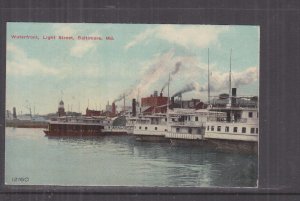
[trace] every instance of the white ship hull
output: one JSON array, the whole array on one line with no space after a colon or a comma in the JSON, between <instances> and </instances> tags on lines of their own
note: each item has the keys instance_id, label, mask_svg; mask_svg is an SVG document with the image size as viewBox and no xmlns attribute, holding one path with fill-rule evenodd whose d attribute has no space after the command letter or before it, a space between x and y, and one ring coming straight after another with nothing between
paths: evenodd
<instances>
[{"instance_id":1,"label":"white ship hull","mask_svg":"<svg viewBox=\"0 0 300 201\"><path fill-rule=\"evenodd\" d=\"M136 140L141 141L168 141L165 137L166 132L167 130L167 126L165 125L160 125L140 124L136 124L134 129L133 130L133 135L136 136Z\"/></svg>"},{"instance_id":2,"label":"white ship hull","mask_svg":"<svg viewBox=\"0 0 300 201\"><path fill-rule=\"evenodd\" d=\"M254 134L239 134L233 133L217 132L219 133L213 132L206 132L205 134L205 138L208 139L219 139L223 140L240 141L257 142L258 140L258 136Z\"/></svg>"}]
</instances>

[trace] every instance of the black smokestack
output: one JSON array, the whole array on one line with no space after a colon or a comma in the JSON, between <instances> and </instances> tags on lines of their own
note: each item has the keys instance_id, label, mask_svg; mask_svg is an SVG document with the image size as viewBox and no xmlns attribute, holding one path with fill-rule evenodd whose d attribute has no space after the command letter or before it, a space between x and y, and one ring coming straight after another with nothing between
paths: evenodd
<instances>
[{"instance_id":1,"label":"black smokestack","mask_svg":"<svg viewBox=\"0 0 300 201\"><path fill-rule=\"evenodd\" d=\"M173 106L174 102L174 97L175 96L171 97L171 103Z\"/></svg>"},{"instance_id":2,"label":"black smokestack","mask_svg":"<svg viewBox=\"0 0 300 201\"><path fill-rule=\"evenodd\" d=\"M235 97L236 97L236 93L237 89L236 88L232 88L232 96Z\"/></svg>"},{"instance_id":3,"label":"black smokestack","mask_svg":"<svg viewBox=\"0 0 300 201\"><path fill-rule=\"evenodd\" d=\"M16 113L16 109L17 108L13 107L13 118L16 119L17 117Z\"/></svg>"},{"instance_id":4,"label":"black smokestack","mask_svg":"<svg viewBox=\"0 0 300 201\"><path fill-rule=\"evenodd\" d=\"M136 99L133 99L132 102L132 116L134 116L135 118L136 114Z\"/></svg>"},{"instance_id":5,"label":"black smokestack","mask_svg":"<svg viewBox=\"0 0 300 201\"><path fill-rule=\"evenodd\" d=\"M231 103L232 101L232 106L236 106L236 97L237 93L236 95L237 89L236 88L232 88L232 99Z\"/></svg>"}]
</instances>

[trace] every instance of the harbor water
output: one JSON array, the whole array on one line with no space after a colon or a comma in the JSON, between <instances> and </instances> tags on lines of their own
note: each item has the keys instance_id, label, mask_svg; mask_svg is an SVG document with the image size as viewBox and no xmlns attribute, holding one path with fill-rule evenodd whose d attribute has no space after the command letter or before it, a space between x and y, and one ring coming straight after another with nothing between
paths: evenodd
<instances>
[{"instance_id":1,"label":"harbor water","mask_svg":"<svg viewBox=\"0 0 300 201\"><path fill-rule=\"evenodd\" d=\"M197 146L186 146L172 145L168 143L142 142L135 141L134 136L113 136L91 137L48 137L43 133L43 129L19 128L6 128L5 141L5 183L11 185L33 185L94 186L147 186L192 187L196 186L203 187L212 187L216 186L225 187L256 187L258 176L258 160L257 155L231 153L227 153Z\"/></svg>"}]
</instances>

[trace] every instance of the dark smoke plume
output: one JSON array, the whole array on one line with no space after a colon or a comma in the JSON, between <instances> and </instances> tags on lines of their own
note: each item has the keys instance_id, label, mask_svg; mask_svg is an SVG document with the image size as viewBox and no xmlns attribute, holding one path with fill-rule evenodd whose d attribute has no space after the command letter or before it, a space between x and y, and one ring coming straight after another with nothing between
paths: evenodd
<instances>
[{"instance_id":1,"label":"dark smoke plume","mask_svg":"<svg viewBox=\"0 0 300 201\"><path fill-rule=\"evenodd\" d=\"M175 65L175 66L174 70L170 73L170 82L172 80L172 76L178 73L182 64L181 62L177 62ZM161 94L163 92L165 88L168 84L169 80L168 82L166 82L163 86L161 90Z\"/></svg>"},{"instance_id":2,"label":"dark smoke plume","mask_svg":"<svg viewBox=\"0 0 300 201\"><path fill-rule=\"evenodd\" d=\"M180 90L173 95L173 97L180 96L178 95L182 94L192 91L196 90L197 91L203 91L207 90L202 87L200 87L200 85L196 82L194 81L186 85Z\"/></svg>"}]
</instances>

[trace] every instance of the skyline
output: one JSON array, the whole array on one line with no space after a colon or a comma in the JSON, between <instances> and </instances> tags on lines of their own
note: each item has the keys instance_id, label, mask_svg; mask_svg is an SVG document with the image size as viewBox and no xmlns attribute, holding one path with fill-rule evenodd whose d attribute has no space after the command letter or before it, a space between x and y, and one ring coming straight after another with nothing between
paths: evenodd
<instances>
[{"instance_id":1,"label":"skyline","mask_svg":"<svg viewBox=\"0 0 300 201\"><path fill-rule=\"evenodd\" d=\"M125 93L127 97L127 105L131 104L132 98L141 97L149 96L154 90L161 91L168 81L169 72L171 75L170 92L171 96L188 86L194 89L184 94L182 99L199 98L203 101L207 101L207 48L210 52L211 97L222 93L228 93L228 77L230 57L230 52L232 48L232 87L238 87L238 95L249 95L258 96L259 48L259 26L217 25L184 25L132 24L115 24L31 23L7 23L6 90L6 109L10 110L16 106L17 112L28 111L27 106L35 107L39 114L55 113L59 102L63 98L66 110L72 106L72 110L76 112L80 109L83 114L88 104L90 109L104 109L107 102L112 102L119 99ZM101 36L103 40L77 40L79 36L96 37ZM51 39L51 36L73 36L73 40ZM36 36L40 39L17 39L12 36ZM116 104L122 105L123 101Z\"/></svg>"}]
</instances>

